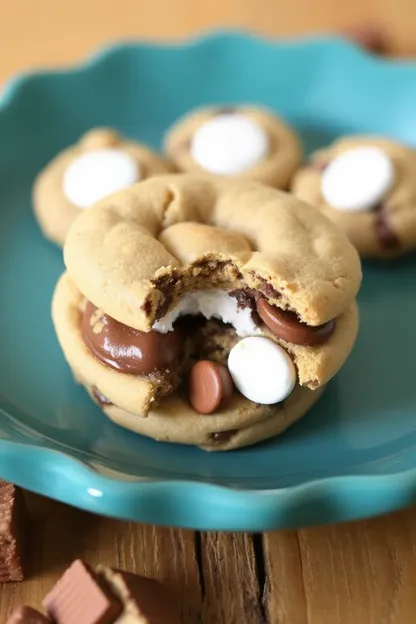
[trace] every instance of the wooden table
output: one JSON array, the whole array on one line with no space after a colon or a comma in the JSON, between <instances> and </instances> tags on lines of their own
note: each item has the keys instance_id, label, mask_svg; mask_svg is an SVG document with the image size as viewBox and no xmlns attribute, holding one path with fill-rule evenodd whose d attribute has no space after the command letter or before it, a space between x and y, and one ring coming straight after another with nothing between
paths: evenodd
<instances>
[{"instance_id":1,"label":"wooden table","mask_svg":"<svg viewBox=\"0 0 416 624\"><path fill-rule=\"evenodd\" d=\"M21 584L0 586L0 624L13 607L24 602L38 607L42 597L73 558L82 557L93 564L100 562L159 578L172 588L181 603L184 623L227 624L413 624L416 620L416 512L411 510L364 522L297 531L274 532L263 535L200 533L152 527L100 518L29 494L28 501L34 522L29 560L29 579ZM66 64L75 61L110 39L140 36L164 38L179 37L215 26L239 26L272 35L289 35L314 31L333 31L363 20L375 19L390 31L393 53L404 54L413 52L415 0L350 0L342 3L335 0L206 0L73 0L67 3L50 0L0 0L0 83L16 71L36 67Z\"/></svg>"}]
</instances>

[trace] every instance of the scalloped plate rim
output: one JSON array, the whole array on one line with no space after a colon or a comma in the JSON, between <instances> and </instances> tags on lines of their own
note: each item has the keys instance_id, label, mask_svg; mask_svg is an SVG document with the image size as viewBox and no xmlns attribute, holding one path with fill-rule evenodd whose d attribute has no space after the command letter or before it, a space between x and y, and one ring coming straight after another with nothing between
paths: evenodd
<instances>
[{"instance_id":1,"label":"scalloped plate rim","mask_svg":"<svg viewBox=\"0 0 416 624\"><path fill-rule=\"evenodd\" d=\"M22 443L0 438L0 459L1 473L5 478L33 491L84 509L109 516L154 523L154 517L147 518L146 504L170 500L169 516L167 524L197 529L238 530L260 531L302 525L290 522L291 511L306 500L329 503L330 511L324 518L318 516L316 522L312 519L308 524L349 520L373 516L407 506L416 499L416 468L389 474L369 475L350 475L321 478L282 488L248 490L219 484L178 479L134 477L134 481L121 478L108 477L69 453L26 442ZM112 57L128 49L189 49L232 39L276 49L298 49L319 48L324 52L332 48L332 53L348 55L355 63L366 63L387 71L403 71L416 74L416 63L407 59L386 59L369 53L341 37L324 35L279 39L264 37L242 30L215 29L206 31L184 40L153 41L144 39L136 40L128 39L100 47L91 55L76 63L51 69L34 70L20 73L5 82L0 92L0 115L18 99L21 87L28 81L46 77L92 71ZM22 480L12 465L23 457L27 461L36 460L42 472L55 477L53 488L32 470ZM362 503L354 504L359 489L367 495L378 487L377 494L384 502L372 506L366 511L362 512ZM190 523L185 503L188 499L193 501L194 509ZM240 510L240 518L222 509L233 505ZM68 476L76 477L79 491L67 490L66 485L74 485L74 480ZM208 513L204 505L208 498L213 507ZM13 416L14 406L8 402L7 412ZM346 507L339 504L339 497ZM196 499L199 506L195 512Z\"/></svg>"}]
</instances>

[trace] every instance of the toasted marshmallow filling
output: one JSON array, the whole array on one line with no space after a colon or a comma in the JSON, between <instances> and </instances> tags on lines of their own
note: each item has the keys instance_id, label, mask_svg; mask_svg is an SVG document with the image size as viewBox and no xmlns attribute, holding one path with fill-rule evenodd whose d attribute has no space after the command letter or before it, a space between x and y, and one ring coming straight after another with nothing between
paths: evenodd
<instances>
[{"instance_id":1,"label":"toasted marshmallow filling","mask_svg":"<svg viewBox=\"0 0 416 624\"><path fill-rule=\"evenodd\" d=\"M208 320L214 318L221 320L223 323L230 324L234 327L238 336L243 337L257 335L261 333L255 322L253 321L251 308L246 308L242 309L238 304L237 299L231 296L224 291L216 289L195 291L186 293L175 307L163 317L154 323L153 329L164 334L174 330L173 325L178 318L185 315L201 315Z\"/></svg>"}]
</instances>

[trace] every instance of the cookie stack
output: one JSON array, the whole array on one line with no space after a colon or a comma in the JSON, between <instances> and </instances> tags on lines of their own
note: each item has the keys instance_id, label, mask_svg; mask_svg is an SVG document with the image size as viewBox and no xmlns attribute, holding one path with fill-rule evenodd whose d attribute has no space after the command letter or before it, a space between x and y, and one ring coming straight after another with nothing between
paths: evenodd
<instances>
[{"instance_id":1,"label":"cookie stack","mask_svg":"<svg viewBox=\"0 0 416 624\"><path fill-rule=\"evenodd\" d=\"M278 434L308 411L347 358L357 336L358 320L355 298L362 278L359 257L345 235L325 217L292 195L249 181L232 181L196 174L159 176L118 192L84 212L71 227L63 250L67 270L58 282L53 300L53 318L58 338L76 379L82 384L108 417L118 424L158 440L196 445L207 450L226 450L248 445Z\"/></svg>"}]
</instances>

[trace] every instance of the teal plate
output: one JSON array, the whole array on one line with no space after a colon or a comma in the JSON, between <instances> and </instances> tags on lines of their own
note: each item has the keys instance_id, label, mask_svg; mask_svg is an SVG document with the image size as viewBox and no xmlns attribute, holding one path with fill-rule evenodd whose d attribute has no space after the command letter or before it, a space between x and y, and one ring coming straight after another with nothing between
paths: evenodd
<instances>
[{"instance_id":1,"label":"teal plate","mask_svg":"<svg viewBox=\"0 0 416 624\"><path fill-rule=\"evenodd\" d=\"M160 148L163 132L180 114L202 103L260 102L280 112L300 131L308 151L346 132L382 133L416 145L416 65L379 60L342 41L331 40L273 43L239 34L220 34L179 45L127 44L108 49L77 69L22 76L5 89L0 104L0 476L27 488L95 512L147 522L204 529L261 530L345 520L377 514L408 505L416 499L416 259L409 259L392 266L366 265L363 287L359 298L362 320L358 342L351 358L312 412L283 436L248 449L222 454L211 454L192 448L157 443L112 425L74 383L54 335L49 310L53 286L63 267L60 251L43 239L31 213L30 190L35 175L53 155L91 126L109 125Z\"/></svg>"}]
</instances>

